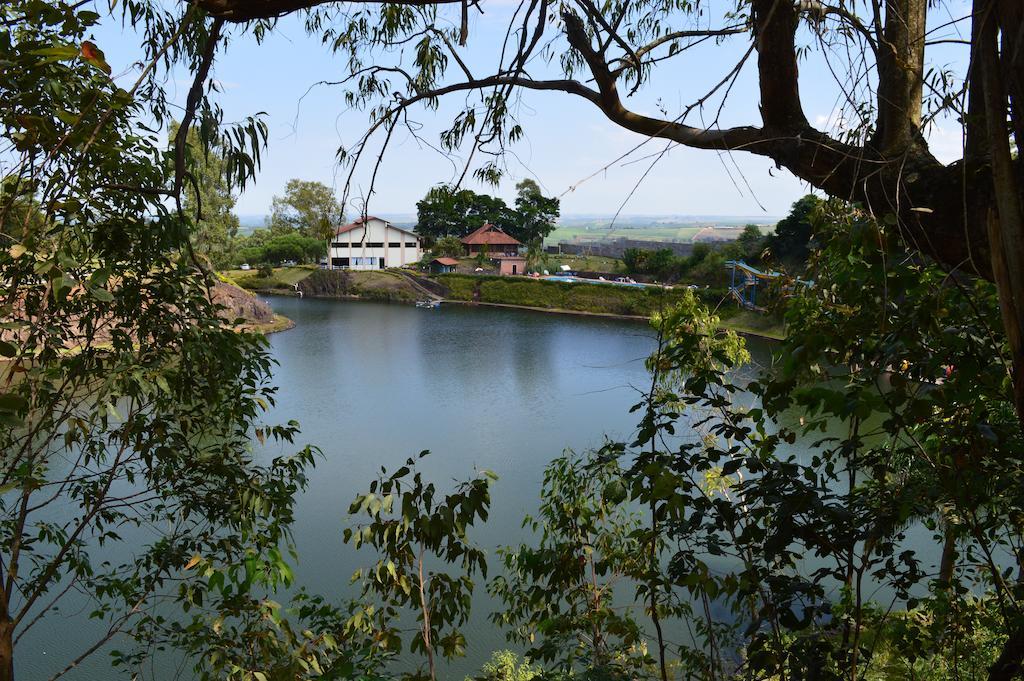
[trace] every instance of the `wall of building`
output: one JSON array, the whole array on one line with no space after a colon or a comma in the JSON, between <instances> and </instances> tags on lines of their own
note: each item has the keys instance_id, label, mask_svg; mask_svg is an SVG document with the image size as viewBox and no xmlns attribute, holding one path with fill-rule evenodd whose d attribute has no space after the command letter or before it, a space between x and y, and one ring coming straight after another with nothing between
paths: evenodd
<instances>
[{"instance_id":1,"label":"wall of building","mask_svg":"<svg viewBox=\"0 0 1024 681\"><path fill-rule=\"evenodd\" d=\"M337 261L348 257L348 269L380 269L382 257L385 267L398 267L417 262L422 258L422 251L416 236L389 225L382 220L372 219L365 225L336 236L332 240L329 252L329 262L332 268L346 266Z\"/></svg>"}]
</instances>

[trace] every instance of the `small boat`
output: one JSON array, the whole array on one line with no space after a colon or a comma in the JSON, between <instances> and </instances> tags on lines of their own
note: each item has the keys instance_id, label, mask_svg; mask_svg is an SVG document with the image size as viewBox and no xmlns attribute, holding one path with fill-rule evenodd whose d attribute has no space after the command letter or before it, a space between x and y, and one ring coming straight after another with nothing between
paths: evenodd
<instances>
[{"instance_id":1,"label":"small boat","mask_svg":"<svg viewBox=\"0 0 1024 681\"><path fill-rule=\"evenodd\" d=\"M428 300L420 300L415 303L417 308L430 309L435 309L440 307L440 301L434 300Z\"/></svg>"}]
</instances>

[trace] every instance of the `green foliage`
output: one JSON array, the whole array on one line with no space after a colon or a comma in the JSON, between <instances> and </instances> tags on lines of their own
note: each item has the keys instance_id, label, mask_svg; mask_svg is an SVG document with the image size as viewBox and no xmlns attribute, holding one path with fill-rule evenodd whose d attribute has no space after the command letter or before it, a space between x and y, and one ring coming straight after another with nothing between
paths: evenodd
<instances>
[{"instance_id":1,"label":"green foliage","mask_svg":"<svg viewBox=\"0 0 1024 681\"><path fill-rule=\"evenodd\" d=\"M648 362L652 387L636 409L643 415L632 443L610 443L590 455L556 460L547 472L540 516L529 525L539 540L503 553L507 573L490 586L506 606L494 619L510 628L509 638L528 647L529 657L552 664L554 674L669 678L678 668L688 678L823 678L908 679L987 678L994 661L1012 647L1006 634L1021 627L1020 583L1008 558L1021 540L1021 439L1005 365L1008 350L998 334L999 307L991 284L955 282L944 272L906 257L900 240L864 216L829 205L814 228L824 246L810 262L817 286L792 290L787 315L792 331L771 371L738 370L749 357L738 337L718 330L718 320L691 294L652 320L658 332L658 349ZM653 640L651 654L618 639L617 671L596 653L609 630L593 626L616 620L599 618L610 574L629 579L635 596L613 615L631 624L615 630L627 635L645 613ZM598 579L585 583L577 564L592 557ZM912 531L915 543L931 541L931 550L907 550Z\"/></svg>"},{"instance_id":2,"label":"green foliage","mask_svg":"<svg viewBox=\"0 0 1024 681\"><path fill-rule=\"evenodd\" d=\"M789 214L776 225L774 233L767 238L767 247L773 261L801 270L810 256L810 244L813 232L812 221L814 213L822 204L822 199L809 193L794 203Z\"/></svg>"},{"instance_id":3,"label":"green foliage","mask_svg":"<svg viewBox=\"0 0 1024 681\"><path fill-rule=\"evenodd\" d=\"M227 170L223 156L222 143L218 140L210 146L204 148L199 138L199 132L192 127L187 137L186 150L194 181L189 183L183 196L182 203L185 215L192 223L194 250L208 258L213 268L221 269L235 263L236 240L239 228L239 218L232 212L236 202L236 197L226 179ZM175 120L169 127L170 138L174 139L180 126Z\"/></svg>"},{"instance_id":4,"label":"green foliage","mask_svg":"<svg viewBox=\"0 0 1024 681\"><path fill-rule=\"evenodd\" d=\"M462 257L465 252L465 248L459 238L454 236L442 236L435 241L430 253L430 258L439 257L450 257L455 258Z\"/></svg>"},{"instance_id":5,"label":"green foliage","mask_svg":"<svg viewBox=\"0 0 1024 681\"><path fill-rule=\"evenodd\" d=\"M501 650L493 653L490 661L484 664L479 675L475 677L467 677L465 681L531 681L540 677L542 673L540 669L525 662L520 663L516 654L508 650Z\"/></svg>"},{"instance_id":6,"label":"green foliage","mask_svg":"<svg viewBox=\"0 0 1024 681\"><path fill-rule=\"evenodd\" d=\"M464 237L484 224L489 222L509 233L515 226L516 220L513 212L501 199L477 193L467 189L458 190L448 185L439 185L430 189L422 200L417 203L417 224L416 231L419 235L429 238L439 239L446 236Z\"/></svg>"},{"instance_id":7,"label":"green foliage","mask_svg":"<svg viewBox=\"0 0 1024 681\"><path fill-rule=\"evenodd\" d=\"M555 228L555 223L560 213L560 202L559 198L544 197L537 183L530 179L524 179L516 185L515 211L517 215L515 229L510 234L523 243L540 245L545 237Z\"/></svg>"},{"instance_id":8,"label":"green foliage","mask_svg":"<svg viewBox=\"0 0 1024 681\"><path fill-rule=\"evenodd\" d=\"M236 261L240 263L270 263L277 266L286 261L298 263L314 263L327 254L327 241L305 236L301 232L286 227L282 231L256 230L252 235L239 239Z\"/></svg>"},{"instance_id":9,"label":"green foliage","mask_svg":"<svg viewBox=\"0 0 1024 681\"><path fill-rule=\"evenodd\" d=\"M766 245L766 239L757 225L749 224L744 227L742 232L735 242L738 251L735 255L734 259L740 259L745 261L750 264L756 264L760 261L762 252Z\"/></svg>"},{"instance_id":10,"label":"green foliage","mask_svg":"<svg viewBox=\"0 0 1024 681\"><path fill-rule=\"evenodd\" d=\"M848 678L855 672L867 678L917 677L917 669L945 670L952 676L977 674L992 662L1005 639L1000 633L1018 628L1021 614L1013 602L1019 582L1008 582L995 556L1019 540L1020 470L1016 461L1021 436L1002 362L1007 348L990 333L999 320L994 290L987 283L963 286L936 269L902 256L900 241L861 216L830 207L829 220L814 227L826 246L811 263L817 286L795 291L786 316L792 332L780 351L778 367L752 381L729 369L741 358L733 342L714 342L708 313L691 304L659 319L659 350L650 362L657 386L640 406L645 415L633 444L605 448L606 455L632 462L624 477L632 498L651 509L650 544L676 547L664 561L668 572L648 572L657 605L677 603L680 590L706 608L694 621L695 645L673 645L675 656L697 676L732 674L738 665L724 650L743 650L745 671L769 678ZM926 555L904 549L913 526L930 531L937 564L929 570ZM694 430L677 448L664 446L682 419ZM816 555L815 570L802 569L802 558ZM993 603L979 614L977 592ZM787 448L797 443L809 451L798 458ZM706 605L712 602L729 614L716 617ZM975 638L974 616L984 634Z\"/></svg>"},{"instance_id":11,"label":"green foliage","mask_svg":"<svg viewBox=\"0 0 1024 681\"><path fill-rule=\"evenodd\" d=\"M468 618L474 586L473 576L479 572L486 578L487 566L484 552L469 541L468 530L477 520L486 521L490 504L490 484L497 476L485 470L476 479L458 484L454 491L441 497L432 483L427 483L416 468L417 460L409 458L405 465L389 476L384 468L367 494L357 496L350 507L349 514L366 516L366 524L344 530L344 540L355 548L365 545L375 548L379 557L373 568L357 571L352 580L361 580L365 605L349 619L348 629L363 632L374 639L382 650L396 653L402 651L402 630L398 623L402 612L416 611L418 630L407 647L412 653L426 654L430 679L436 679L435 656L438 652L447 659L465 655L466 640L459 628ZM456 566L459 574L451 574L433 569L437 563ZM401 678L423 678L423 673L405 674ZM423 451L418 458L422 459L429 452Z\"/></svg>"},{"instance_id":12,"label":"green foliage","mask_svg":"<svg viewBox=\"0 0 1024 681\"><path fill-rule=\"evenodd\" d=\"M637 573L636 561L644 558L635 537L640 521L630 509L618 464L614 459L598 461L569 452L546 467L538 516L525 518L523 525L539 538L536 546L521 545L500 550L506 573L493 579L488 589L504 603L504 609L492 617L496 623L509 628L509 639L528 647L527 657L545 662L565 675L588 669L608 677L631 678L649 662L641 628L629 608L617 608L614 602L615 586L623 577Z\"/></svg>"},{"instance_id":13,"label":"green foliage","mask_svg":"<svg viewBox=\"0 0 1024 681\"><path fill-rule=\"evenodd\" d=\"M417 234L428 238L439 239L447 236L463 237L489 222L516 239L524 243L542 239L554 229L554 222L559 214L559 199L544 197L533 180L524 180L517 185L517 196L514 209L507 206L502 199L464 189L457 189L448 185L439 185L431 188L422 200L417 203Z\"/></svg>"},{"instance_id":14,"label":"green foliage","mask_svg":"<svg viewBox=\"0 0 1024 681\"><path fill-rule=\"evenodd\" d=\"M21 636L86 603L103 630L93 639L49 648L54 663L71 668L93 654L113 654L113 664L129 673L139 669L155 647L181 650L199 678L243 677L253 669L245 655L261 649L259 668L274 668L282 658L298 662L310 651L295 637L286 641L264 624L266 594L291 583L288 552L295 497L305 486L316 452L293 444L298 425L264 422L277 393L269 381L272 362L262 335L234 332L209 294L214 280L190 254L189 239L196 228L191 215L172 208L164 193L177 179L164 132L148 127L169 122L162 84L178 61L195 63L209 35L202 16L182 7L154 13L134 2L124 16L152 38L141 48L142 72L128 91L120 86L100 47L89 41L99 16L83 3L14 0L0 5L0 65L0 124L4 138L4 176L0 182L0 278L6 283L0 301L0 385L0 565L0 678L12 679ZM198 134L186 148L184 172L203 178L205 154L215 154L224 169L223 199L253 174L262 126L253 121L227 135L219 129L219 112L202 97L197 104ZM253 452L252 437L297 453L273 457ZM235 643L227 647L219 633L228 629Z\"/></svg>"},{"instance_id":15,"label":"green foliage","mask_svg":"<svg viewBox=\"0 0 1024 681\"><path fill-rule=\"evenodd\" d=\"M287 182L283 196L273 196L271 214L267 220L267 225L272 235L296 232L308 239L325 242L333 236L336 229L343 221L343 208L334 195L333 190L320 182L292 179Z\"/></svg>"},{"instance_id":16,"label":"green foliage","mask_svg":"<svg viewBox=\"0 0 1024 681\"><path fill-rule=\"evenodd\" d=\"M476 300L476 291L480 294L477 302L508 304L542 308L639 316L649 316L661 310L682 297L685 292L681 289L666 290L659 287L632 287L613 284L588 284L492 276L444 274L435 277L450 290L447 297L457 300Z\"/></svg>"},{"instance_id":17,"label":"green foliage","mask_svg":"<svg viewBox=\"0 0 1024 681\"><path fill-rule=\"evenodd\" d=\"M350 295L353 291L353 284L352 277L348 272L340 270L327 270L319 269L313 271L309 276L299 282L299 290L305 295L316 297L339 297Z\"/></svg>"}]
</instances>

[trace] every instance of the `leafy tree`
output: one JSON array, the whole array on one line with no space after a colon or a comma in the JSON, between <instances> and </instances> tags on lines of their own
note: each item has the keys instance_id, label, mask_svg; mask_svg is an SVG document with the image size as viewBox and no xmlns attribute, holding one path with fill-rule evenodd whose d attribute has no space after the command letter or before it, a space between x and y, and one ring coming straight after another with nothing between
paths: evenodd
<instances>
[{"instance_id":1,"label":"leafy tree","mask_svg":"<svg viewBox=\"0 0 1024 681\"><path fill-rule=\"evenodd\" d=\"M267 652L260 663L265 670L281 660L305 660L306 651L264 625L264 596L290 581L290 569L281 552L288 549L294 497L304 486L316 452L306 446L292 456L254 456L251 437L291 447L297 425L266 423L263 414L275 399L265 338L230 328L209 295L214 279L189 249L194 217L184 214L186 175L204 172L186 140L196 114L216 129L216 113L198 90L190 96L172 151L147 126L167 122L167 102L160 85L169 77L170 58L201 64L218 43L219 28L204 30L204 19L189 12L187 39L168 41L181 18L162 12L125 14L153 32L134 85L114 80L101 48L87 39L100 17L83 3L15 0L0 5L0 58L5 74L0 85L0 127L3 131L5 176L0 184L0 278L6 283L0 296L0 375L0 680L15 679L21 639L78 603L87 602L99 631L79 649L72 642L49 649L59 678L93 655L113 652L113 664L134 671L156 646L183 650L201 678L241 676L241 650L224 647L218 633L226 628L249 648ZM205 129L198 142L219 154L235 187L256 168L251 151ZM264 129L253 120L241 127L243 140L259 140Z\"/></svg>"},{"instance_id":2,"label":"leafy tree","mask_svg":"<svg viewBox=\"0 0 1024 681\"><path fill-rule=\"evenodd\" d=\"M738 257L751 264L757 264L760 259L762 250L764 249L766 240L760 229L757 225L749 224L744 227L742 232L735 242L739 249Z\"/></svg>"},{"instance_id":3,"label":"leafy tree","mask_svg":"<svg viewBox=\"0 0 1024 681\"><path fill-rule=\"evenodd\" d=\"M541 670L527 663L520 663L516 654L508 650L502 650L493 653L490 661L482 666L480 675L476 677L467 677L466 681L533 681L541 676Z\"/></svg>"},{"instance_id":4,"label":"leafy tree","mask_svg":"<svg viewBox=\"0 0 1024 681\"><path fill-rule=\"evenodd\" d=\"M466 190L454 191L449 185L438 185L430 189L422 200L417 203L417 222L416 231L420 236L439 240L447 236L457 238L468 233L465 217L472 192Z\"/></svg>"},{"instance_id":5,"label":"leafy tree","mask_svg":"<svg viewBox=\"0 0 1024 681\"><path fill-rule=\"evenodd\" d=\"M278 264L287 260L298 262L315 262L317 258L326 255L327 246L325 241L295 233L287 233L274 236L262 246L263 260Z\"/></svg>"},{"instance_id":6,"label":"leafy tree","mask_svg":"<svg viewBox=\"0 0 1024 681\"><path fill-rule=\"evenodd\" d=\"M524 179L516 185L517 195L515 201L516 225L510 234L521 242L528 244L535 242L541 242L553 230L560 211L560 199L544 197L537 183L530 179Z\"/></svg>"},{"instance_id":7,"label":"leafy tree","mask_svg":"<svg viewBox=\"0 0 1024 681\"><path fill-rule=\"evenodd\" d=\"M794 203L789 214L776 225L774 233L768 237L768 248L773 258L782 263L802 269L810 254L810 243L812 235L812 218L815 210L822 205L821 199L809 193Z\"/></svg>"},{"instance_id":8,"label":"leafy tree","mask_svg":"<svg viewBox=\"0 0 1024 681\"><path fill-rule=\"evenodd\" d=\"M465 253L465 248L462 243L457 237L451 236L445 236L438 239L432 248L431 252L434 257L451 257L455 258L462 257Z\"/></svg>"},{"instance_id":9,"label":"leafy tree","mask_svg":"<svg viewBox=\"0 0 1024 681\"><path fill-rule=\"evenodd\" d=\"M528 242L527 251L525 257L526 261L525 265L528 271L532 271L536 272L544 268L547 264L548 259L540 239L535 239Z\"/></svg>"},{"instance_id":10,"label":"leafy tree","mask_svg":"<svg viewBox=\"0 0 1024 681\"><path fill-rule=\"evenodd\" d=\"M475 259L475 263L478 268L482 268L488 263L489 259L489 248L487 244L483 244L479 250Z\"/></svg>"},{"instance_id":11,"label":"leafy tree","mask_svg":"<svg viewBox=\"0 0 1024 681\"><path fill-rule=\"evenodd\" d=\"M285 261L293 261L299 263L315 262L327 254L327 241L305 236L294 230L279 231L275 233L269 230L255 230L253 234L240 240L238 252L235 259L236 262L280 264Z\"/></svg>"},{"instance_id":12,"label":"leafy tree","mask_svg":"<svg viewBox=\"0 0 1024 681\"><path fill-rule=\"evenodd\" d=\"M417 632L409 644L409 651L426 655L430 680L436 679L435 656L439 651L446 659L464 655L466 640L458 627L464 624L469 614L474 585L472 577L478 572L486 576L487 565L484 552L469 542L467 531L477 519L486 522L490 503L489 485L497 476L487 471L470 481L459 484L455 490L441 498L433 484L424 481L421 473L415 470L416 460L409 458L405 465L390 475L382 468L380 479L371 484L369 493L356 497L349 510L350 514L366 514L367 524L344 530L345 541L357 548L365 544L376 549L380 557L371 569L358 571L353 579L362 581L364 596L378 598L383 605L379 608L369 602L349 620L349 629L367 632L384 651L399 653L403 647L399 619L403 611L415 610L418 623ZM456 565L461 572L454 575L431 568L437 562ZM419 674L401 678L422 678Z\"/></svg>"},{"instance_id":13,"label":"leafy tree","mask_svg":"<svg viewBox=\"0 0 1024 681\"><path fill-rule=\"evenodd\" d=\"M794 289L787 316L791 335L778 354L782 364L752 381L728 369L743 359L733 342L718 343L713 318L696 306L682 307L659 321L660 348L649 364L657 386L639 406L645 414L635 443L605 447L605 456L632 462L624 476L631 497L652 509L647 546L679 546L664 560L668 572L648 571L658 604L681 604L676 593L683 587L701 603L715 602L729 614L717 617L706 607L695 623L696 643L675 646L675 655L690 669L712 678L737 673L741 663L724 651L743 650L743 673L763 677L882 678L872 665L871 649L880 644L910 669L951 669L953 675L987 674L993 680L1016 675L1013 635L1024 615L1014 603L1021 581L1008 582L999 561L980 558L1018 541L1022 530L1012 517L1021 501L1015 457L1021 433L1003 369L991 357L1006 357L1006 346L994 338L981 354L972 340L1000 318L994 287L980 282L968 288L949 281L943 271L908 260L898 239L863 216L829 208L832 225L814 225L826 247L811 261L816 287ZM904 549L914 518L931 532L935 558ZM664 446L682 418L695 431L678 446ZM805 571L798 561L805 555L819 556L821 568ZM810 452L798 458L787 449L797 441ZM963 628L966 621L982 623L982 636ZM882 374L890 376L886 393L877 391ZM872 600L880 588L890 595L882 602ZM900 298L885 297L885 290L900 290Z\"/></svg>"},{"instance_id":14,"label":"leafy tree","mask_svg":"<svg viewBox=\"0 0 1024 681\"><path fill-rule=\"evenodd\" d=\"M477 193L467 189L458 190L448 185L439 185L430 189L422 200L417 203L417 233L428 238L440 239L446 236L463 237L489 222L506 232L511 233L517 223L517 218L514 212L499 198Z\"/></svg>"},{"instance_id":15,"label":"leafy tree","mask_svg":"<svg viewBox=\"0 0 1024 681\"><path fill-rule=\"evenodd\" d=\"M268 219L268 228L272 234L280 234L296 229L303 237L325 241L329 240L343 219L343 208L335 197L333 190L320 182L292 179L287 182L284 195L273 197L271 214Z\"/></svg>"},{"instance_id":16,"label":"leafy tree","mask_svg":"<svg viewBox=\"0 0 1024 681\"><path fill-rule=\"evenodd\" d=\"M495 578L488 589L504 603L504 610L491 617L496 623L509 628L509 639L528 647L527 657L554 665L556 670L569 675L584 670L597 670L611 678L627 678L648 661L642 647L642 630L629 611L614 606L615 584L625 576L637 572L635 564L643 555L634 536L639 521L626 503L627 495L616 460L596 460L568 452L546 467L538 517L526 517L523 525L539 538L537 546L522 545L500 549L506 573Z\"/></svg>"},{"instance_id":17,"label":"leafy tree","mask_svg":"<svg viewBox=\"0 0 1024 681\"><path fill-rule=\"evenodd\" d=\"M234 263L236 240L239 229L239 218L232 212L236 202L236 197L226 179L226 169L219 143L205 149L199 139L199 133L194 129L190 129L187 138L187 153L190 158L194 183L190 183L183 195L182 203L186 216L195 220L193 240L195 250L207 257L214 268L223 269ZM176 137L179 126L177 122L172 122L170 126L171 140Z\"/></svg>"},{"instance_id":18,"label":"leafy tree","mask_svg":"<svg viewBox=\"0 0 1024 681\"><path fill-rule=\"evenodd\" d=\"M634 274L649 274L665 280L673 278L680 269L686 266L686 262L681 262L674 254L671 249L662 249L652 250L631 248L624 251L623 258L623 263L627 273Z\"/></svg>"}]
</instances>

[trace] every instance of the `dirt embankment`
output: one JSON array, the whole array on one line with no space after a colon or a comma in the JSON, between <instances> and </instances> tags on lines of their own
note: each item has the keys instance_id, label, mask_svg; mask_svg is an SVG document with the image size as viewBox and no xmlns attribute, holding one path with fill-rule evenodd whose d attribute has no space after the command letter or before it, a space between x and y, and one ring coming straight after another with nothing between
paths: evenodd
<instances>
[{"instance_id":1,"label":"dirt embankment","mask_svg":"<svg viewBox=\"0 0 1024 681\"><path fill-rule=\"evenodd\" d=\"M362 271L316 270L298 283L298 290L303 296L326 298L343 298L373 300L385 302L398 302L411 303L424 296L405 276L386 270Z\"/></svg>"},{"instance_id":2,"label":"dirt embankment","mask_svg":"<svg viewBox=\"0 0 1024 681\"><path fill-rule=\"evenodd\" d=\"M245 321L240 325L244 330L259 331L266 333L288 329L295 325L291 321L280 315L276 315L268 304L249 292L236 286L223 282L217 281L212 290L212 297L215 303L224 307L220 314L226 320L232 322L239 318Z\"/></svg>"}]
</instances>

